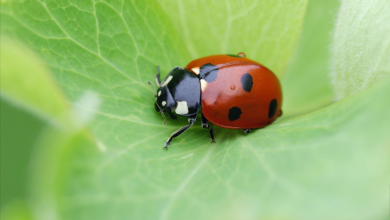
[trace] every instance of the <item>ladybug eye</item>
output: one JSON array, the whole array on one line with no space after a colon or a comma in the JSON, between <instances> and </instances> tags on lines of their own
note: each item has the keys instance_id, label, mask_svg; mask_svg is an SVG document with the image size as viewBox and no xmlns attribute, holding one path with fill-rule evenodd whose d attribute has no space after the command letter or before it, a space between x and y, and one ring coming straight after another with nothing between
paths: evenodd
<instances>
[{"instance_id":1,"label":"ladybug eye","mask_svg":"<svg viewBox=\"0 0 390 220\"><path fill-rule=\"evenodd\" d=\"M155 110L158 112L160 112L160 110L157 104L157 102L155 102L155 103L154 107L155 105Z\"/></svg>"}]
</instances>

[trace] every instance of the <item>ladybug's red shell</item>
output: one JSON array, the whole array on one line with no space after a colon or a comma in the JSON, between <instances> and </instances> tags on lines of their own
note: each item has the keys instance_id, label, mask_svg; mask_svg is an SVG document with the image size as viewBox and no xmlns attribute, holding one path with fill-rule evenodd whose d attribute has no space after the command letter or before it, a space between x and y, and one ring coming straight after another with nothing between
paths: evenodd
<instances>
[{"instance_id":1,"label":"ladybug's red shell","mask_svg":"<svg viewBox=\"0 0 390 220\"><path fill-rule=\"evenodd\" d=\"M258 63L249 59L243 57L224 55L215 55L198 59L191 62L187 65L185 69L189 70L200 76L201 90L201 103L203 115L212 123L218 126L231 129L247 129L263 127L271 123L282 114L281 108L282 98L281 86L276 76L270 70Z\"/></svg>"}]
</instances>

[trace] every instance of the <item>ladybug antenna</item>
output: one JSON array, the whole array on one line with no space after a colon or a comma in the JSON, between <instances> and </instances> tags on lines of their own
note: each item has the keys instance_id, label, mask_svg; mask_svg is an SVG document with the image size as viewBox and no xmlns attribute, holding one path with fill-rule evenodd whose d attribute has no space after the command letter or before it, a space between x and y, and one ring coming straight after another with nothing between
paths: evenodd
<instances>
[{"instance_id":1,"label":"ladybug antenna","mask_svg":"<svg viewBox=\"0 0 390 220\"><path fill-rule=\"evenodd\" d=\"M155 75L156 79L155 77L156 81L156 83L159 89L161 87L160 72L160 68L158 65L157 68L158 74Z\"/></svg>"},{"instance_id":2,"label":"ladybug antenna","mask_svg":"<svg viewBox=\"0 0 390 220\"><path fill-rule=\"evenodd\" d=\"M155 89L153 85L149 80L148 83L148 84L152 86L153 91L154 95L154 97L158 97L157 96L155 92Z\"/></svg>"},{"instance_id":3,"label":"ladybug antenna","mask_svg":"<svg viewBox=\"0 0 390 220\"><path fill-rule=\"evenodd\" d=\"M164 119L163 125L164 124L166 124L166 118L164 114L162 109L161 108L160 112L162 115Z\"/></svg>"}]
</instances>

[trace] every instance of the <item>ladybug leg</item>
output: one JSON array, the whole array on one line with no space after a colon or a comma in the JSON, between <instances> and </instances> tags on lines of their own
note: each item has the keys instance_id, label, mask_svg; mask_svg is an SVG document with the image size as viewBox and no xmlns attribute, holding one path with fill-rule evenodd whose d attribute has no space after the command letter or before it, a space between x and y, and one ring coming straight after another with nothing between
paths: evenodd
<instances>
[{"instance_id":1,"label":"ladybug leg","mask_svg":"<svg viewBox=\"0 0 390 220\"><path fill-rule=\"evenodd\" d=\"M196 115L192 115L194 116L189 116L188 120L190 124L179 129L173 133L171 135L168 139L166 143L165 142L165 146L164 148L168 149L168 147L172 141L174 137L175 138L179 136L179 135L183 133L193 125L196 120Z\"/></svg>"},{"instance_id":2,"label":"ladybug leg","mask_svg":"<svg viewBox=\"0 0 390 220\"><path fill-rule=\"evenodd\" d=\"M201 118L202 128L205 129L209 129L210 128L208 120L205 118L203 114L202 114Z\"/></svg>"},{"instance_id":3,"label":"ladybug leg","mask_svg":"<svg viewBox=\"0 0 390 220\"><path fill-rule=\"evenodd\" d=\"M205 118L203 114L202 115L202 125L203 129L209 129L210 139L211 137L212 143L215 143L213 128L213 124L212 123L208 123L210 122Z\"/></svg>"},{"instance_id":4,"label":"ladybug leg","mask_svg":"<svg viewBox=\"0 0 390 220\"><path fill-rule=\"evenodd\" d=\"M243 129L245 133L249 134L250 132L251 134L252 129Z\"/></svg>"},{"instance_id":5,"label":"ladybug leg","mask_svg":"<svg viewBox=\"0 0 390 220\"><path fill-rule=\"evenodd\" d=\"M209 132L211 140L211 143L216 143L214 137L213 126L214 125L210 123L210 128Z\"/></svg>"},{"instance_id":6,"label":"ladybug leg","mask_svg":"<svg viewBox=\"0 0 390 220\"><path fill-rule=\"evenodd\" d=\"M157 86L160 87L161 87L160 71L160 68L161 67L157 66L157 70L158 74L155 75L156 81Z\"/></svg>"}]
</instances>

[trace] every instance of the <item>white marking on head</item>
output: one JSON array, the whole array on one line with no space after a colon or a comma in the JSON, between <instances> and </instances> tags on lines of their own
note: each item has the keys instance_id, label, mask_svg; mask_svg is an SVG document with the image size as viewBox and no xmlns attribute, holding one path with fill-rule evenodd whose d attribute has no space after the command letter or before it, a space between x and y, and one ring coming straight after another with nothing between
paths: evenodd
<instances>
[{"instance_id":1,"label":"white marking on head","mask_svg":"<svg viewBox=\"0 0 390 220\"><path fill-rule=\"evenodd\" d=\"M165 106L166 105L166 101L162 101L162 106Z\"/></svg>"},{"instance_id":2,"label":"white marking on head","mask_svg":"<svg viewBox=\"0 0 390 220\"><path fill-rule=\"evenodd\" d=\"M207 81L206 81L203 79L200 80L201 87L201 91L204 92L208 84Z\"/></svg>"},{"instance_id":3,"label":"white marking on head","mask_svg":"<svg viewBox=\"0 0 390 220\"><path fill-rule=\"evenodd\" d=\"M199 75L200 69L199 67L195 67L191 69L196 75Z\"/></svg>"},{"instance_id":4,"label":"white marking on head","mask_svg":"<svg viewBox=\"0 0 390 220\"><path fill-rule=\"evenodd\" d=\"M171 75L169 76L168 77L164 82L163 81L162 87L168 85L168 83L172 80L173 76Z\"/></svg>"},{"instance_id":5,"label":"white marking on head","mask_svg":"<svg viewBox=\"0 0 390 220\"><path fill-rule=\"evenodd\" d=\"M177 114L181 115L188 114L189 111L188 106L186 101L178 101L177 103L177 107L175 111Z\"/></svg>"},{"instance_id":6,"label":"white marking on head","mask_svg":"<svg viewBox=\"0 0 390 220\"><path fill-rule=\"evenodd\" d=\"M161 94L161 89L158 93L158 96L162 95Z\"/></svg>"}]
</instances>

